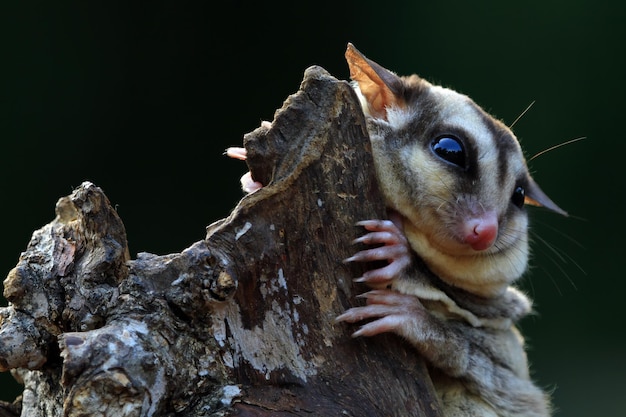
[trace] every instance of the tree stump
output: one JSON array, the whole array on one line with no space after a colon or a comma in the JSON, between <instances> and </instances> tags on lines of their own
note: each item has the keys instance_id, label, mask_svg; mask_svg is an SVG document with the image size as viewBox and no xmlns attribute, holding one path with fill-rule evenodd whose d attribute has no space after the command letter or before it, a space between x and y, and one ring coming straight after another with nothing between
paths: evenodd
<instances>
[{"instance_id":1,"label":"tree stump","mask_svg":"<svg viewBox=\"0 0 626 417\"><path fill-rule=\"evenodd\" d=\"M299 91L287 99L269 128L266 124L243 137L252 176L266 186L242 198L228 217L208 226L206 240L196 242L180 253L161 255L142 253L130 259L124 225L100 188L87 181L57 203L55 220L34 233L28 247L4 282L9 306L0 308L0 371L10 371L26 386L20 402L0 406L1 415L42 416L440 416L439 406L423 362L409 345L392 335L353 340L354 326L333 321L338 314L362 302L354 296L367 289L351 280L369 266L342 263L358 249L351 242L363 232L354 224L359 220L385 217L385 209L375 179L366 125L357 98L347 82L335 79L320 67L307 68Z\"/></svg>"}]
</instances>

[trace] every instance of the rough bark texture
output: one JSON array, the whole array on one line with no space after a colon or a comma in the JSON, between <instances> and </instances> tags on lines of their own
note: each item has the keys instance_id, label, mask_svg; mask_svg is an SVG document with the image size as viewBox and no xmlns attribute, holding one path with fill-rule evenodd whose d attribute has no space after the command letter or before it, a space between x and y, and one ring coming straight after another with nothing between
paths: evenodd
<instances>
[{"instance_id":1,"label":"rough bark texture","mask_svg":"<svg viewBox=\"0 0 626 417\"><path fill-rule=\"evenodd\" d=\"M362 273L363 266L341 263L357 249L350 242L359 235L358 220L384 217L384 208L375 180L365 122L354 93L346 82L337 80L317 66L307 69L300 91L289 97L277 112L271 128L261 127L244 137L252 176L267 186L243 198L228 217L207 227L207 237L179 253L162 256L142 253L130 260L124 226L101 189L86 181L69 196L58 200L55 220L36 232L16 267L10 271L4 283L9 306L0 309L0 370L10 371L26 385L21 402L0 406L0 416L33 416L440 416L439 407L423 364L412 349L393 336L352 340L353 326L335 323L333 319L347 308L362 302L354 296L366 289L351 280Z\"/></svg>"}]
</instances>

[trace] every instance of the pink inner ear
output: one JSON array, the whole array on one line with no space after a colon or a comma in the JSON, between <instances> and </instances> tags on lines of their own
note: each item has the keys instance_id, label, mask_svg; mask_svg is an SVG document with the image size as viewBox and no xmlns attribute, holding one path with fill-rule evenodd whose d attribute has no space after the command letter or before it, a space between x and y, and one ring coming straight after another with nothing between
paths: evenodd
<instances>
[{"instance_id":1,"label":"pink inner ear","mask_svg":"<svg viewBox=\"0 0 626 417\"><path fill-rule=\"evenodd\" d=\"M398 77L363 56L353 45L349 44L345 54L350 70L350 78L358 83L360 91L368 103L370 112L374 117L386 119L386 108L403 104L390 88L388 84L396 79L391 79L386 82L383 77L389 78Z\"/></svg>"},{"instance_id":2,"label":"pink inner ear","mask_svg":"<svg viewBox=\"0 0 626 417\"><path fill-rule=\"evenodd\" d=\"M388 97L390 93L387 89L381 88L373 82L369 82L365 92L361 87L361 91L365 97L369 105L372 116L380 118L387 119L386 109L390 106L392 101Z\"/></svg>"},{"instance_id":3,"label":"pink inner ear","mask_svg":"<svg viewBox=\"0 0 626 417\"><path fill-rule=\"evenodd\" d=\"M358 83L361 93L365 98L369 107L370 112L373 117L387 119L386 108L397 104L397 100L395 96L382 80L378 76L371 68L367 67L365 72L359 65L358 70L353 71L351 65L351 77Z\"/></svg>"},{"instance_id":4,"label":"pink inner ear","mask_svg":"<svg viewBox=\"0 0 626 417\"><path fill-rule=\"evenodd\" d=\"M538 207L542 205L535 200L527 196L525 196L524 200L524 204L529 205L536 206Z\"/></svg>"}]
</instances>

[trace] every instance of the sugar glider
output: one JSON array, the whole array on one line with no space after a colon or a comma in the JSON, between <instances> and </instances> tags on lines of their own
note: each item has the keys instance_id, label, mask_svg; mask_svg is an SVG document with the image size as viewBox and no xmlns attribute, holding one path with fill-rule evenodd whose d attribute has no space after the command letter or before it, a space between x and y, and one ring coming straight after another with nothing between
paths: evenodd
<instances>
[{"instance_id":1,"label":"sugar glider","mask_svg":"<svg viewBox=\"0 0 626 417\"><path fill-rule=\"evenodd\" d=\"M365 57L350 43L346 54L353 86L360 99L367 121L377 176L392 220L368 220L359 222L368 232L356 241L377 246L357 253L345 261L388 261L386 266L369 271L355 280L374 288L361 296L367 300L366 306L352 308L338 317L337 321L356 322L367 320L354 336L371 336L387 332L396 333L412 344L428 363L432 379L440 399L445 416L545 417L550 415L550 397L531 381L522 337L514 323L531 311L530 299L511 285L526 271L529 253L527 204L542 206L559 214L566 215L539 187L530 175L519 142L507 126L487 113L468 97L450 89L434 85L416 75L399 76Z\"/></svg>"}]
</instances>

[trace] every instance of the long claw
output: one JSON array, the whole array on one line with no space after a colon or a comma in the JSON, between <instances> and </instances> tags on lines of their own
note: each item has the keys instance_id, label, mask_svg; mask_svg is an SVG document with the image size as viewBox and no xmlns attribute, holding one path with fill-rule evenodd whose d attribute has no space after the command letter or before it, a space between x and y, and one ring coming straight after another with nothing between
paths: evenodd
<instances>
[{"instance_id":1,"label":"long claw","mask_svg":"<svg viewBox=\"0 0 626 417\"><path fill-rule=\"evenodd\" d=\"M239 147L230 147L226 149L225 154L230 157L233 158L242 160L246 160L247 156L247 151L245 148Z\"/></svg>"},{"instance_id":2,"label":"long claw","mask_svg":"<svg viewBox=\"0 0 626 417\"><path fill-rule=\"evenodd\" d=\"M399 328L402 324L403 319L399 317L395 316L387 316L380 319L371 322L364 325L358 330L351 335L354 338L364 336L372 336L388 332L392 332Z\"/></svg>"},{"instance_id":3,"label":"long claw","mask_svg":"<svg viewBox=\"0 0 626 417\"><path fill-rule=\"evenodd\" d=\"M397 244L401 244L406 245L407 241L405 237L400 233L395 233L388 231L379 231L375 232L368 233L353 240L353 244L363 243L364 244L384 244L388 245Z\"/></svg>"},{"instance_id":4,"label":"long claw","mask_svg":"<svg viewBox=\"0 0 626 417\"><path fill-rule=\"evenodd\" d=\"M352 334L353 337L366 336L371 336L387 332L401 333L400 329L408 323L413 323L425 314L423 307L418 298L414 296L403 294L390 290L372 290L356 297L367 299L367 303L365 306L355 307L349 309L334 320L337 322L346 322L353 323L368 319L375 319L364 325L358 330Z\"/></svg>"},{"instance_id":5,"label":"long claw","mask_svg":"<svg viewBox=\"0 0 626 417\"><path fill-rule=\"evenodd\" d=\"M366 262L386 260L392 261L401 259L405 257L410 258L410 252L407 247L400 245L388 245L361 251L344 260L345 263L356 262Z\"/></svg>"},{"instance_id":6,"label":"long claw","mask_svg":"<svg viewBox=\"0 0 626 417\"><path fill-rule=\"evenodd\" d=\"M359 262L366 262L387 261L388 265L365 272L361 277L354 279L355 282L363 282L373 286L389 285L394 279L401 275L403 271L412 261L412 257L409 245L406 239L402 233L391 221L377 220L367 220L367 221L358 222L365 227L377 230L355 239L353 243L376 244L383 244L383 246L367 249L360 251L343 261L344 263Z\"/></svg>"}]
</instances>

